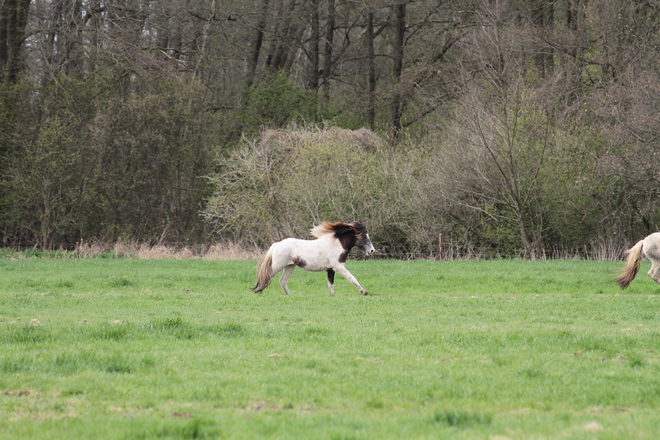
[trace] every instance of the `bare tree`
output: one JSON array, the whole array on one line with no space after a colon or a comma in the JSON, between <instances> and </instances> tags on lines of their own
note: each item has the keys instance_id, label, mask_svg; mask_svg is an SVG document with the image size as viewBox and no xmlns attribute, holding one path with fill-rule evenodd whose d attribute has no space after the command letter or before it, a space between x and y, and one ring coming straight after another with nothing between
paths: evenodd
<instances>
[{"instance_id":1,"label":"bare tree","mask_svg":"<svg viewBox=\"0 0 660 440\"><path fill-rule=\"evenodd\" d=\"M367 48L368 76L367 84L368 102L367 122L371 130L375 130L375 119L376 101L375 97L376 83L376 76L374 40L374 13L370 11L367 15L366 42Z\"/></svg>"},{"instance_id":2,"label":"bare tree","mask_svg":"<svg viewBox=\"0 0 660 440\"><path fill-rule=\"evenodd\" d=\"M335 0L327 0L327 8L326 29L323 44L324 49L323 54L322 82L323 94L323 109L327 108L330 100L330 79L332 74L333 62L333 49L335 29Z\"/></svg>"},{"instance_id":3,"label":"bare tree","mask_svg":"<svg viewBox=\"0 0 660 440\"><path fill-rule=\"evenodd\" d=\"M550 114L538 102L539 95L525 83L526 56L520 42L520 32L509 25L513 15L509 15L504 4L497 1L487 7L477 16L481 28L461 46L467 55L464 66L464 74L468 80L467 88L456 115L456 128L454 132L454 152L445 163L454 180L446 193L456 204L479 212L497 222L511 222L516 225L519 238L527 256L534 258L541 256L544 226L542 177L546 169L548 157L553 145Z\"/></svg>"}]
</instances>

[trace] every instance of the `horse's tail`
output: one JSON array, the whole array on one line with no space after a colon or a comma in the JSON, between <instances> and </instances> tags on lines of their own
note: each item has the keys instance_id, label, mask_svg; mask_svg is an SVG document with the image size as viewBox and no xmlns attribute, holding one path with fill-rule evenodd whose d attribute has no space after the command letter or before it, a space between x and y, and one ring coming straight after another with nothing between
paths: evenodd
<instances>
[{"instance_id":1,"label":"horse's tail","mask_svg":"<svg viewBox=\"0 0 660 440\"><path fill-rule=\"evenodd\" d=\"M255 285L252 289L255 293L261 293L270 283L273 276L272 267L272 258L273 250L272 246L268 251L265 257L258 263L256 273L257 277L257 281Z\"/></svg>"},{"instance_id":2,"label":"horse's tail","mask_svg":"<svg viewBox=\"0 0 660 440\"><path fill-rule=\"evenodd\" d=\"M639 271L641 260L641 255L643 248L643 244L644 240L641 240L626 252L627 256L626 265L621 271L621 275L615 278L614 281L623 289L627 288L634 279Z\"/></svg>"}]
</instances>

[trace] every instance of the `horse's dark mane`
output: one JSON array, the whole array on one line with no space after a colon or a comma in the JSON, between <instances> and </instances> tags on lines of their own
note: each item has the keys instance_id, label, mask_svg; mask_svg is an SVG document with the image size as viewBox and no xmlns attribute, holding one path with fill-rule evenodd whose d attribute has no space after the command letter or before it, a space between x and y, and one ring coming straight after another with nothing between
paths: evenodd
<instances>
[{"instance_id":1,"label":"horse's dark mane","mask_svg":"<svg viewBox=\"0 0 660 440\"><path fill-rule=\"evenodd\" d=\"M358 239L364 239L367 233L366 227L362 223L355 221L350 223L338 222L333 223L329 222L323 222L311 230L311 234L318 238L326 234L332 233L340 242L344 250L339 259L343 264L346 260L351 249L355 246Z\"/></svg>"},{"instance_id":2,"label":"horse's dark mane","mask_svg":"<svg viewBox=\"0 0 660 440\"><path fill-rule=\"evenodd\" d=\"M341 235L352 234L356 236L360 236L366 233L366 229L364 225L356 221L350 223L340 222L330 223L332 222L323 222L311 230L312 235L318 238L323 235L329 233L334 233L337 237Z\"/></svg>"}]
</instances>

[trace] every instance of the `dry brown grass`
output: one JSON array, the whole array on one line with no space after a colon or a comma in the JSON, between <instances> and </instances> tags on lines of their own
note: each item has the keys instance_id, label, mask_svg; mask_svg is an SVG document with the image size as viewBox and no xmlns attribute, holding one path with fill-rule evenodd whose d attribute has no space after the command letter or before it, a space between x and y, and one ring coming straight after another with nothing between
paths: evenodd
<instances>
[{"instance_id":1,"label":"dry brown grass","mask_svg":"<svg viewBox=\"0 0 660 440\"><path fill-rule=\"evenodd\" d=\"M101 254L108 252L110 250L110 246L101 244L100 242L95 242L93 243L83 243L77 246L75 253L78 258L93 258L97 257Z\"/></svg>"},{"instance_id":2,"label":"dry brown grass","mask_svg":"<svg viewBox=\"0 0 660 440\"><path fill-rule=\"evenodd\" d=\"M240 246L232 243L218 243L210 247L204 255L204 259L211 260L250 260L262 258L264 252L255 246L253 247Z\"/></svg>"},{"instance_id":3,"label":"dry brown grass","mask_svg":"<svg viewBox=\"0 0 660 440\"><path fill-rule=\"evenodd\" d=\"M262 255L263 251L255 247L250 247L242 246L232 243L219 243L209 246L202 246L190 247L192 246L179 247L160 245L153 246L136 242L119 241L113 247L115 257L119 258L134 259L165 259L169 260L188 259L202 259L215 261L224 260L248 260L257 259Z\"/></svg>"},{"instance_id":4,"label":"dry brown grass","mask_svg":"<svg viewBox=\"0 0 660 440\"><path fill-rule=\"evenodd\" d=\"M262 258L264 251L255 246L244 246L228 242L223 242L210 245L182 246L160 245L151 245L135 241L121 240L113 244L105 244L97 241L90 243L78 243L74 250L59 249L61 250L34 253L34 250L19 250L4 252L0 258L15 260L22 260L37 257L42 258L55 259L98 258L111 256L115 258L134 259L163 259L169 260L192 259L202 259L214 261L229 260L253 260Z\"/></svg>"}]
</instances>

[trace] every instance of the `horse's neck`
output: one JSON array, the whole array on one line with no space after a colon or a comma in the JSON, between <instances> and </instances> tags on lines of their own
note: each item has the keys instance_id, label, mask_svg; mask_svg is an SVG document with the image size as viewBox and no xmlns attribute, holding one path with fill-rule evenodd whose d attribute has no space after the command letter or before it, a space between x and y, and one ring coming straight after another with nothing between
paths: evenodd
<instances>
[{"instance_id":1,"label":"horse's neck","mask_svg":"<svg viewBox=\"0 0 660 440\"><path fill-rule=\"evenodd\" d=\"M338 247L345 249L342 242L336 237L332 234L326 234L312 241L319 247L325 248L329 250Z\"/></svg>"}]
</instances>

